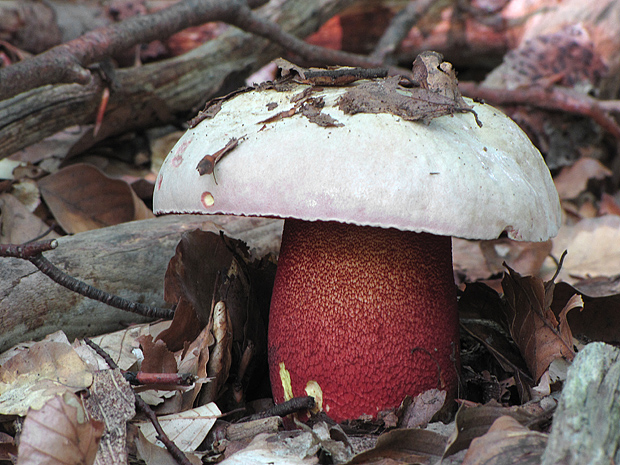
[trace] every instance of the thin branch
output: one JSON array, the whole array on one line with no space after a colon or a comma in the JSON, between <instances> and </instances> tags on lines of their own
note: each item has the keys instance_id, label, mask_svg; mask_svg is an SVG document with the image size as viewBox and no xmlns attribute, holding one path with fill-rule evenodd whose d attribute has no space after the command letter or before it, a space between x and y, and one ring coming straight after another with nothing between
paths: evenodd
<instances>
[{"instance_id":1,"label":"thin branch","mask_svg":"<svg viewBox=\"0 0 620 465\"><path fill-rule=\"evenodd\" d=\"M0 257L10 257L28 260L44 274L58 284L83 296L106 304L119 309L153 318L171 319L174 314L174 310L154 307L131 301L105 292L68 275L59 269L43 256L41 252L55 249L58 244L56 240L36 242L23 245L8 244L0 246Z\"/></svg>"},{"instance_id":2,"label":"thin branch","mask_svg":"<svg viewBox=\"0 0 620 465\"><path fill-rule=\"evenodd\" d=\"M354 66L357 67L380 67L382 63L378 60L361 55L335 50L325 48L309 44L293 35L288 33L275 23L264 20L246 6L241 6L236 13L236 15L227 22L247 32L252 33L270 40L283 47L290 52L298 55L309 61L321 62L325 64Z\"/></svg>"},{"instance_id":3,"label":"thin branch","mask_svg":"<svg viewBox=\"0 0 620 465\"><path fill-rule=\"evenodd\" d=\"M383 63L394 54L400 44L405 38L411 29L428 10L435 0L413 0L393 18L389 26L384 32L372 53L371 58Z\"/></svg>"},{"instance_id":4,"label":"thin branch","mask_svg":"<svg viewBox=\"0 0 620 465\"><path fill-rule=\"evenodd\" d=\"M522 88L514 90L500 89L483 87L472 82L460 82L459 87L464 95L476 99L484 100L497 105L524 105L549 110L566 112L580 115L591 118L614 137L620 140L620 127L610 112L620 113L620 101L600 101L592 97L581 94L571 89L555 86L550 88L534 87Z\"/></svg>"}]
</instances>

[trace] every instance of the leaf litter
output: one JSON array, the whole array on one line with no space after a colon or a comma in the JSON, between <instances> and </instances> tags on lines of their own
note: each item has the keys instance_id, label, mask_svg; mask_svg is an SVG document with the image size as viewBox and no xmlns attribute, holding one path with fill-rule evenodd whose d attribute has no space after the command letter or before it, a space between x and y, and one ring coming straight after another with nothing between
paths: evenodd
<instances>
[{"instance_id":1,"label":"leaf litter","mask_svg":"<svg viewBox=\"0 0 620 465\"><path fill-rule=\"evenodd\" d=\"M559 277L572 283L560 282L548 289L543 281L534 276L524 276L513 270L527 270L526 274L535 275L539 261L533 260L530 268L518 263L516 252L508 261L511 266L504 279L504 301L487 302L490 308L484 314L486 319L504 325L504 329L512 329L512 341L527 362L517 359L506 346L498 343L499 337L506 337L485 324L475 330L475 337L492 355L505 372L504 378L496 372L479 374L481 378L496 386L505 383L512 377L517 379L528 375L527 370L535 377L542 371L541 380L545 377L554 360L570 359L578 340L603 340L617 343L618 287L614 287L614 277L619 271L609 256L615 252L613 235L603 234L606 229L616 229L617 204L608 194L598 192L599 185L593 192L601 199L589 200L580 199L585 195L592 197L592 179L607 182L610 176L600 162L593 163L590 157L575 166L568 181L556 178L559 191L563 182L567 190L562 196L574 204L575 208L566 207L572 216L572 222L563 227L570 239L581 239L570 243L568 247L562 247L563 237L554 242L553 255L558 256L558 252L568 248L570 252ZM196 372L203 382L207 382L209 361L219 360L217 371L224 393L232 384L228 378L233 374L234 379L242 379L245 371L225 361L226 357L211 357L216 348L224 355L235 353L237 360L253 346L245 337L234 339L241 333L232 329L234 343L224 342L218 346L218 338L214 337L215 326L213 312L218 302L203 298L213 291L202 293L200 289L192 287L190 276L196 276L192 268L200 268L197 263L187 266L191 271L179 278L182 284L169 284L172 280L166 279L166 286L181 288L172 300L179 306L179 318L184 313L190 317L175 329L166 333L154 343L143 345L141 349L146 360L145 367L152 363L151 367L162 366L172 366L170 356L174 358L180 369ZM499 416L486 434L497 434L501 436L488 436L469 454L465 463L485 463L500 454L512 454L510 441L505 444L506 434L513 432L522 435L527 439L533 431L523 430L504 416ZM438 93L429 98L429 94L420 92L441 84L442 74L427 75L429 70L436 70L423 61L414 70L413 83L402 80L390 82L391 89L400 95L420 93L422 103L438 99L440 108L443 104L441 95L449 99L456 95ZM366 461L363 457L356 459L361 463L373 463L382 459L387 463L401 463L414 458L409 433L413 438L420 430L393 430L403 432L400 440L383 439L378 443L387 455L375 451L374 462ZM134 332L136 328L131 328L114 336L107 336L102 339L110 350L116 347L117 352L113 357L122 361L126 369L135 368L141 364L140 350ZM476 279L485 279L501 272L502 244L489 242L479 248L486 267L478 267ZM306 101L312 94L308 93L300 98L301 103L296 111L304 112L305 117L321 120L320 102ZM311 83L328 86L328 80L341 78L319 73L299 76ZM218 271L209 271L206 283L213 283L216 275L230 274L230 265L224 260ZM263 448L272 448L275 437L262 436L253 450L257 453ZM221 329L239 327L248 328L253 325L249 323L233 323L241 313L234 313ZM199 247L193 243L185 249L185 257L200 256ZM482 417L474 417L471 423L461 421L461 427L464 431L482 423ZM162 354L156 346L164 339L176 350ZM188 395L184 390L183 408L191 408L197 394ZM442 110L447 114L456 111L467 111L447 102ZM361 79L358 75L350 81L351 89L362 88L366 83L354 83ZM526 399L523 394L528 388L522 383L518 396L523 403ZM417 110L403 110L409 118L418 118ZM534 443L521 443L536 452L536 432L533 436ZM595 167L594 174L585 176L587 170L581 165ZM349 79L350 70L343 70L340 75L344 79ZM422 463L430 457L422 454L415 459ZM462 268L465 281L472 269ZM505 319L489 316L495 310L496 314L504 315ZM442 73L449 76L453 71L444 67ZM605 217L600 215L608 210L616 214ZM507 411L504 406L498 408L497 415ZM213 237L207 248L213 247L216 242ZM363 92L381 93L374 88ZM190 331L183 337L186 330L198 327L197 331ZM584 221L585 215L590 215L591 222ZM223 393L218 386L215 397ZM154 329L153 338L162 331ZM128 196L126 206L134 201ZM221 99L215 102L214 108L221 104ZM327 120L321 124L338 124ZM375 109L380 106L373 103L369 105ZM80 207L83 213L87 211L87 207ZM533 252L539 255L549 251ZM531 333L544 333L534 337ZM290 69L299 74L299 69ZM6 211L2 217L6 221ZM581 307L581 311L571 311ZM609 289L601 293L600 289ZM356 111L354 104L351 111ZM516 402L512 397L509 402ZM79 218L78 223L85 221Z\"/></svg>"}]
</instances>

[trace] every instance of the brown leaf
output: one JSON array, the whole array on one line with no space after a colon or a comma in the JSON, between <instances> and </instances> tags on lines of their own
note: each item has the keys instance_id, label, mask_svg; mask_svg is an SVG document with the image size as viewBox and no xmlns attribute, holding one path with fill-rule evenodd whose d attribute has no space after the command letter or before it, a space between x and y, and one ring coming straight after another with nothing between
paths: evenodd
<instances>
[{"instance_id":1,"label":"brown leaf","mask_svg":"<svg viewBox=\"0 0 620 465\"><path fill-rule=\"evenodd\" d=\"M177 373L177 363L173 353L168 348L165 342L160 339L154 342L152 336L148 335L144 335L137 338L141 346L144 358L141 364L141 371L148 373Z\"/></svg>"},{"instance_id":2,"label":"brown leaf","mask_svg":"<svg viewBox=\"0 0 620 465\"><path fill-rule=\"evenodd\" d=\"M341 127L344 125L329 115L321 112L324 106L323 96L318 98L309 98L304 101L301 106L301 114L306 117L310 121L322 127Z\"/></svg>"},{"instance_id":3,"label":"brown leaf","mask_svg":"<svg viewBox=\"0 0 620 465\"><path fill-rule=\"evenodd\" d=\"M612 172L599 161L593 158L587 157L583 157L570 166L563 168L559 174L554 178L554 182L559 195L561 199L574 199L587 189L588 182L592 179L601 180L612 175Z\"/></svg>"},{"instance_id":4,"label":"brown leaf","mask_svg":"<svg viewBox=\"0 0 620 465\"><path fill-rule=\"evenodd\" d=\"M552 308L555 314L559 316L563 308L567 308L571 299L578 295L583 301L583 310L579 312L569 312L567 316L568 323L574 336L583 341L599 341L617 345L620 341L620 293L615 289L611 296L607 291L606 283L598 280L590 283L578 283L574 286L561 282L557 284L554 293ZM617 280L613 280L616 284L613 288L617 287ZM602 286L602 292L597 292Z\"/></svg>"},{"instance_id":5,"label":"brown leaf","mask_svg":"<svg viewBox=\"0 0 620 465\"><path fill-rule=\"evenodd\" d=\"M618 266L620 262L620 217L615 215L606 215L601 217L584 219L572 226L563 225L553 243L552 255L559 257L565 250L569 252L564 260L562 269L558 276L558 282L563 281L573 284L586 277L610 277L618 274L620 270Z\"/></svg>"},{"instance_id":6,"label":"brown leaf","mask_svg":"<svg viewBox=\"0 0 620 465\"><path fill-rule=\"evenodd\" d=\"M454 267L463 277L463 281L472 282L482 279L490 279L493 275L502 274L505 270L504 263L523 274L538 275L552 248L552 241L538 242L529 242L515 241L508 238L503 238L492 240L475 241L456 238L453 238L453 253Z\"/></svg>"},{"instance_id":7,"label":"brown leaf","mask_svg":"<svg viewBox=\"0 0 620 465\"><path fill-rule=\"evenodd\" d=\"M584 28L579 20L565 20L564 24L571 24L562 28L550 26L558 31L549 35L541 17L539 35L534 36L530 28L530 39L522 42L518 48L505 55L502 65L493 70L485 80L485 85L491 87L513 89L536 85L544 87L556 84L566 87L588 88L583 84L597 88L601 78L607 71L607 67L596 49L588 32L590 25ZM558 19L561 13L554 11Z\"/></svg>"},{"instance_id":8,"label":"brown leaf","mask_svg":"<svg viewBox=\"0 0 620 465\"><path fill-rule=\"evenodd\" d=\"M296 114L298 107L299 106L295 106L290 109L279 112L272 116L256 124L266 124L274 122L279 121L285 118L291 117Z\"/></svg>"},{"instance_id":9,"label":"brown leaf","mask_svg":"<svg viewBox=\"0 0 620 465\"><path fill-rule=\"evenodd\" d=\"M229 313L226 304L221 301L215 305L212 316L213 320L212 332L215 340L215 345L210 352L207 368L207 375L213 380L204 386L201 391L199 404L202 405L212 402L218 399L220 391L228 379L232 360L232 343L233 335L232 326Z\"/></svg>"},{"instance_id":10,"label":"brown leaf","mask_svg":"<svg viewBox=\"0 0 620 465\"><path fill-rule=\"evenodd\" d=\"M30 410L24 422L18 453L19 455L18 464L23 465L89 465L94 462L100 439L104 430L104 424L96 420L88 419L77 396L66 392L63 396L57 396L50 400L39 410Z\"/></svg>"},{"instance_id":11,"label":"brown leaf","mask_svg":"<svg viewBox=\"0 0 620 465\"><path fill-rule=\"evenodd\" d=\"M207 368L210 357L210 348L216 343L212 331L212 320L201 332L191 344L184 351L182 359L179 363L179 373L195 373L199 379L205 379L208 377ZM188 391L183 396L182 407L182 411L193 407L195 400L200 393L203 385L197 382L194 387Z\"/></svg>"},{"instance_id":12,"label":"brown leaf","mask_svg":"<svg viewBox=\"0 0 620 465\"><path fill-rule=\"evenodd\" d=\"M444 405L446 398L446 391L441 391L437 389L430 389L416 396L407 407L402 414L401 427L406 428L410 428L425 427L432 419L435 414L441 410Z\"/></svg>"},{"instance_id":13,"label":"brown leaf","mask_svg":"<svg viewBox=\"0 0 620 465\"><path fill-rule=\"evenodd\" d=\"M503 464L518 465L538 465L547 443L547 435L527 429L511 416L502 416L496 420L486 434L473 440L463 460L462 465L498 465Z\"/></svg>"},{"instance_id":14,"label":"brown leaf","mask_svg":"<svg viewBox=\"0 0 620 465\"><path fill-rule=\"evenodd\" d=\"M455 418L456 429L449 439L446 449L444 453L444 457L454 454L469 447L472 440L478 437L482 436L488 432L495 420L503 416L509 416L522 423L532 420L534 416L521 407L513 407L509 408L491 404L472 407L461 406Z\"/></svg>"},{"instance_id":15,"label":"brown leaf","mask_svg":"<svg viewBox=\"0 0 620 465\"><path fill-rule=\"evenodd\" d=\"M25 415L29 408L41 408L45 402L59 394L68 391L76 392L89 387L92 383L93 378L89 368L82 360L68 343L48 341L42 341L33 344L28 350L20 352L4 363L0 368L0 413L7 415Z\"/></svg>"},{"instance_id":16,"label":"brown leaf","mask_svg":"<svg viewBox=\"0 0 620 465\"><path fill-rule=\"evenodd\" d=\"M443 55L433 51L424 51L417 56L412 67L413 80L421 87L430 91L441 94L461 105L465 104L457 85L458 83L455 72L451 64L447 62L443 62Z\"/></svg>"},{"instance_id":17,"label":"brown leaf","mask_svg":"<svg viewBox=\"0 0 620 465\"><path fill-rule=\"evenodd\" d=\"M12 194L2 193L0 197L0 244L21 244L37 237L49 230L49 227L39 218L32 213L17 199ZM55 232L51 231L43 239L51 239L59 236Z\"/></svg>"},{"instance_id":18,"label":"brown leaf","mask_svg":"<svg viewBox=\"0 0 620 465\"><path fill-rule=\"evenodd\" d=\"M615 197L603 192L601 198L599 205L598 215L600 216L609 214L612 215L620 216L620 205L616 199L617 193Z\"/></svg>"},{"instance_id":19,"label":"brown leaf","mask_svg":"<svg viewBox=\"0 0 620 465\"><path fill-rule=\"evenodd\" d=\"M535 381L539 380L554 359L563 358L570 361L574 358L572 335L564 314L559 323L551 309L551 305L553 297L553 282L544 283L540 278L529 276L524 277L507 266L508 270L502 282L506 303L504 307L504 312L511 335L521 352Z\"/></svg>"},{"instance_id":20,"label":"brown leaf","mask_svg":"<svg viewBox=\"0 0 620 465\"><path fill-rule=\"evenodd\" d=\"M17 446L13 437L6 433L0 431L0 460L10 462L13 458L17 456Z\"/></svg>"},{"instance_id":21,"label":"brown leaf","mask_svg":"<svg viewBox=\"0 0 620 465\"><path fill-rule=\"evenodd\" d=\"M194 306L188 301L186 297L181 296L178 301L175 310L174 316L169 328L162 331L157 337L158 340L162 340L170 351L175 352L182 349L185 343L192 341L196 338L201 331L204 325L198 317Z\"/></svg>"},{"instance_id":22,"label":"brown leaf","mask_svg":"<svg viewBox=\"0 0 620 465\"><path fill-rule=\"evenodd\" d=\"M355 456L347 465L362 464L370 464L383 463L382 460L392 460L394 464L407 463L426 464L435 463L435 459L442 456L446 444L447 438L433 431L420 429L396 429L383 434L378 439L375 447Z\"/></svg>"},{"instance_id":23,"label":"brown leaf","mask_svg":"<svg viewBox=\"0 0 620 465\"><path fill-rule=\"evenodd\" d=\"M176 249L175 255L170 261L166 273L165 279L164 300L175 305L183 297L188 303L192 305L202 326L208 323L212 309L213 297L218 274L226 273L230 267L233 259L233 255L214 227L209 231L196 230L184 233Z\"/></svg>"},{"instance_id":24,"label":"brown leaf","mask_svg":"<svg viewBox=\"0 0 620 465\"><path fill-rule=\"evenodd\" d=\"M409 121L428 121L434 118L455 113L471 111L471 107L466 104L462 99L456 100L437 92L422 88L407 88L400 85L400 76L396 76L377 81L365 81L353 87L340 97L338 101L338 107L346 114L354 115L360 113L391 113Z\"/></svg>"},{"instance_id":25,"label":"brown leaf","mask_svg":"<svg viewBox=\"0 0 620 465\"><path fill-rule=\"evenodd\" d=\"M39 182L39 187L43 198L58 222L65 231L72 234L89 230L136 220L154 218L153 214L135 194L129 185L124 181L109 178L94 166L85 164L75 164L62 169L56 173L42 178Z\"/></svg>"}]
</instances>

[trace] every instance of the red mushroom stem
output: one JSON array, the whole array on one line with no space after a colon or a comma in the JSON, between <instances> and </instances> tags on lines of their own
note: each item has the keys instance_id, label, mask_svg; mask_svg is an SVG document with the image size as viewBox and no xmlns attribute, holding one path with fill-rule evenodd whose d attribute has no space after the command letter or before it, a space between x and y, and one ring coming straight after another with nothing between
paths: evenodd
<instances>
[{"instance_id":1,"label":"red mushroom stem","mask_svg":"<svg viewBox=\"0 0 620 465\"><path fill-rule=\"evenodd\" d=\"M455 395L458 378L458 315L453 275L450 237L334 222L312 222L286 219L271 307L269 330L269 359L272 388L276 403L282 402L293 396L314 395L325 412L338 422L365 414L375 416L380 411L397 407L406 395L414 396L431 388L445 389L450 397Z\"/></svg>"}]
</instances>

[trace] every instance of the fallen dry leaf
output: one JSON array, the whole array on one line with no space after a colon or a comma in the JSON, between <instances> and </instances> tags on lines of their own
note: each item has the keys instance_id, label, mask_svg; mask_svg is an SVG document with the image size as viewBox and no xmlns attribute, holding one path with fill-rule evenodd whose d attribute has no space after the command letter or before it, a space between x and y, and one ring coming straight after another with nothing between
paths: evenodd
<instances>
[{"instance_id":1,"label":"fallen dry leaf","mask_svg":"<svg viewBox=\"0 0 620 465\"><path fill-rule=\"evenodd\" d=\"M232 360L232 341L233 331L229 313L226 304L221 301L215 305L212 316L213 320L212 329L212 333L215 340L215 344L211 350L207 367L207 374L212 380L203 386L200 393L199 404L203 405L217 400L224 385L228 379Z\"/></svg>"},{"instance_id":2,"label":"fallen dry leaf","mask_svg":"<svg viewBox=\"0 0 620 465\"><path fill-rule=\"evenodd\" d=\"M615 215L606 215L600 217L583 219L573 226L563 225L553 241L552 254L556 257L560 257L564 251L568 251L557 279L574 285L580 279L591 277L611 277L620 273L620 217Z\"/></svg>"},{"instance_id":3,"label":"fallen dry leaf","mask_svg":"<svg viewBox=\"0 0 620 465\"><path fill-rule=\"evenodd\" d=\"M191 408L195 405L195 401L203 387L206 379L207 381L207 369L210 358L210 349L215 343L215 339L212 332L212 320L201 332L195 340L190 343L188 347L183 349L178 365L179 369L179 373L188 373L195 374L200 381L195 383L195 385L185 392L183 394L181 410L186 410Z\"/></svg>"},{"instance_id":4,"label":"fallen dry leaf","mask_svg":"<svg viewBox=\"0 0 620 465\"><path fill-rule=\"evenodd\" d=\"M582 288L579 282L574 287L567 283L561 282L556 285L554 292L552 308L556 315L560 315L561 311L575 294L580 294L583 301L583 310L579 312L571 312L566 316L573 334L579 341L599 341L617 345L620 341L620 299L620 295L617 291L612 294L606 293L599 295L595 293L596 287L592 285Z\"/></svg>"},{"instance_id":5,"label":"fallen dry leaf","mask_svg":"<svg viewBox=\"0 0 620 465\"><path fill-rule=\"evenodd\" d=\"M138 362L141 358L138 351L139 345L138 338L143 335L149 335L155 337L162 331L170 326L170 320L152 324L147 323L134 325L122 330L100 336L92 337L91 340L104 350L122 370L136 370ZM107 364L98 368L103 369L108 368Z\"/></svg>"},{"instance_id":6,"label":"fallen dry leaf","mask_svg":"<svg viewBox=\"0 0 620 465\"><path fill-rule=\"evenodd\" d=\"M495 275L502 274L505 270L504 263L523 274L530 275L538 275L544 263L552 248L552 241L538 242L529 242L515 241L508 238L503 238L492 240L477 241L453 238L453 261L455 270L463 276L462 280L472 282L483 279L489 279Z\"/></svg>"},{"instance_id":7,"label":"fallen dry leaf","mask_svg":"<svg viewBox=\"0 0 620 465\"><path fill-rule=\"evenodd\" d=\"M620 205L617 199L618 198L617 194L613 196L603 192L599 204L598 216L613 215L620 216Z\"/></svg>"},{"instance_id":8,"label":"fallen dry leaf","mask_svg":"<svg viewBox=\"0 0 620 465\"><path fill-rule=\"evenodd\" d=\"M138 430L135 442L137 451L137 456L148 465L178 465L178 463L167 450L163 447L158 446L147 440L139 429ZM192 465L203 465L203 463L197 454L185 453L186 457Z\"/></svg>"},{"instance_id":9,"label":"fallen dry leaf","mask_svg":"<svg viewBox=\"0 0 620 465\"><path fill-rule=\"evenodd\" d=\"M518 273L508 267L508 272L502 281L506 303L503 307L507 325L513 339L519 348L536 383L554 359L563 358L571 361L574 357L572 334L566 320L566 313L573 308L584 305L577 299L572 302L573 306L566 308L560 312L559 321L551 309L554 282L543 283L542 279L530 276L523 277Z\"/></svg>"},{"instance_id":10,"label":"fallen dry leaf","mask_svg":"<svg viewBox=\"0 0 620 465\"><path fill-rule=\"evenodd\" d=\"M425 427L432 419L435 414L440 411L444 405L446 398L446 391L442 391L437 389L430 389L418 395L412 399L411 403L403 412L400 424L401 428L412 428Z\"/></svg>"},{"instance_id":11,"label":"fallen dry leaf","mask_svg":"<svg viewBox=\"0 0 620 465\"><path fill-rule=\"evenodd\" d=\"M378 439L375 447L359 454L354 457L348 464L353 465L382 463L383 460L391 460L395 464L406 464L410 463L423 464L428 464L435 463L437 459L442 456L447 442L447 438L441 434L428 430L413 428L409 429L396 429L383 434Z\"/></svg>"},{"instance_id":12,"label":"fallen dry leaf","mask_svg":"<svg viewBox=\"0 0 620 465\"><path fill-rule=\"evenodd\" d=\"M458 411L455 418L456 429L449 439L446 449L444 453L444 457L454 454L469 447L472 440L487 433L497 418L504 416L509 416L522 423L532 420L534 416L521 407L503 407L496 403L490 403L487 405L481 405L472 407L462 406Z\"/></svg>"},{"instance_id":13,"label":"fallen dry leaf","mask_svg":"<svg viewBox=\"0 0 620 465\"><path fill-rule=\"evenodd\" d=\"M28 210L17 198L10 194L4 193L0 195L0 244L21 244L38 237L42 239L50 239L60 237L52 231L51 231L43 237L40 236L50 229L42 220Z\"/></svg>"},{"instance_id":14,"label":"fallen dry leaf","mask_svg":"<svg viewBox=\"0 0 620 465\"><path fill-rule=\"evenodd\" d=\"M196 313L196 307L190 303L185 296L181 296L176 304L174 316L169 326L158 335L157 339L164 341L169 350L175 352L182 349L187 343L195 339L205 325L198 317Z\"/></svg>"},{"instance_id":15,"label":"fallen dry leaf","mask_svg":"<svg viewBox=\"0 0 620 465\"><path fill-rule=\"evenodd\" d=\"M105 175L97 168L91 165L83 164L75 164L62 169L58 172L42 178L39 182L39 187L43 198L58 222L65 231L72 234L89 230L136 220L146 219L155 217L152 213L137 196L126 182L110 178Z\"/></svg>"},{"instance_id":16,"label":"fallen dry leaf","mask_svg":"<svg viewBox=\"0 0 620 465\"><path fill-rule=\"evenodd\" d=\"M0 460L9 462L17 456L17 445L14 438L8 434L0 431Z\"/></svg>"},{"instance_id":17,"label":"fallen dry leaf","mask_svg":"<svg viewBox=\"0 0 620 465\"><path fill-rule=\"evenodd\" d=\"M177 362L173 354L162 340L153 341L152 335L143 335L137 339L141 346L144 357L141 364L141 371L147 373L177 373Z\"/></svg>"},{"instance_id":18,"label":"fallen dry leaf","mask_svg":"<svg viewBox=\"0 0 620 465\"><path fill-rule=\"evenodd\" d=\"M160 423L167 436L183 451L192 452L201 444L221 413L215 403L210 403L194 409L175 414L157 417ZM156 440L157 433L150 422L140 422L139 426L146 439L153 443L157 444Z\"/></svg>"},{"instance_id":19,"label":"fallen dry leaf","mask_svg":"<svg viewBox=\"0 0 620 465\"><path fill-rule=\"evenodd\" d=\"M234 258L232 254L214 226L210 231L195 230L190 232L184 233L176 249L175 255L170 261L166 272L165 281L164 298L168 303L177 304L182 297L192 306L196 313L198 319L203 327L208 323L211 313L213 300L218 274L227 272ZM167 342L169 349L173 351L179 350L182 346L177 344L173 348L167 339L167 335L161 334L160 338ZM201 328L198 328L194 337L199 333ZM193 340L193 337L189 337L185 340ZM209 260L204 259L209 256Z\"/></svg>"},{"instance_id":20,"label":"fallen dry leaf","mask_svg":"<svg viewBox=\"0 0 620 465\"><path fill-rule=\"evenodd\" d=\"M338 108L350 116L359 113L391 113L409 121L428 121L434 118L459 112L472 111L466 103L462 103L438 93L422 88L406 88L399 85L400 77L396 76L379 81L364 81L353 87L341 96L337 104Z\"/></svg>"},{"instance_id":21,"label":"fallen dry leaf","mask_svg":"<svg viewBox=\"0 0 620 465\"><path fill-rule=\"evenodd\" d=\"M538 465L547 442L547 435L527 429L511 416L503 416L495 420L488 432L484 435L473 440L464 458L462 465L493 465L497 464L526 465Z\"/></svg>"},{"instance_id":22,"label":"fallen dry leaf","mask_svg":"<svg viewBox=\"0 0 620 465\"><path fill-rule=\"evenodd\" d=\"M587 157L583 157L570 166L563 168L559 174L554 178L554 182L559 195L561 199L574 199L587 189L588 183L591 179L600 180L612 176L612 172L599 161L593 158Z\"/></svg>"},{"instance_id":23,"label":"fallen dry leaf","mask_svg":"<svg viewBox=\"0 0 620 465\"><path fill-rule=\"evenodd\" d=\"M0 369L0 414L24 416L29 408L37 409L42 407L48 400L68 391L75 392L88 388L92 384L93 376L88 366L84 363L71 346L65 343L44 341L34 344L27 350L19 353L5 363Z\"/></svg>"},{"instance_id":24,"label":"fallen dry leaf","mask_svg":"<svg viewBox=\"0 0 620 465\"><path fill-rule=\"evenodd\" d=\"M71 393L66 392L61 396L56 396L46 402L40 410L30 410L24 422L18 453L18 465L89 465L93 463L105 425L97 420L89 419L85 413L78 397Z\"/></svg>"}]
</instances>

